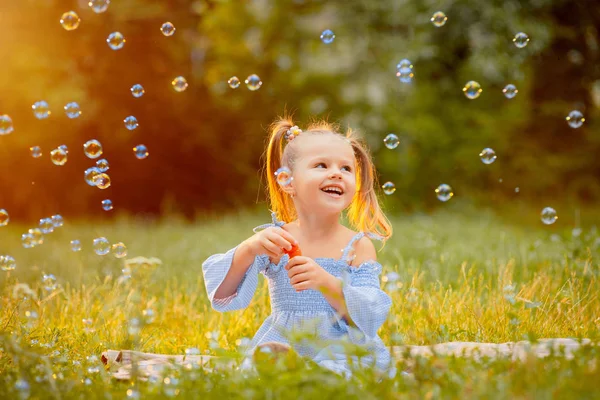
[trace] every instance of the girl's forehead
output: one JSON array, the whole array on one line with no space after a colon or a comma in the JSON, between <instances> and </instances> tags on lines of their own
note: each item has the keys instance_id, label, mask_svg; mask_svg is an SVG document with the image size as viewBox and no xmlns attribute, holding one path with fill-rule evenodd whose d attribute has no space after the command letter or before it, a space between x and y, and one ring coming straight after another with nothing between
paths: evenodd
<instances>
[{"instance_id":1,"label":"girl's forehead","mask_svg":"<svg viewBox=\"0 0 600 400\"><path fill-rule=\"evenodd\" d=\"M350 163L354 163L355 159L354 153L351 145L342 138L331 135L311 135L310 140L301 141L299 148L300 159L307 161L314 159L321 158L333 160L342 160Z\"/></svg>"}]
</instances>

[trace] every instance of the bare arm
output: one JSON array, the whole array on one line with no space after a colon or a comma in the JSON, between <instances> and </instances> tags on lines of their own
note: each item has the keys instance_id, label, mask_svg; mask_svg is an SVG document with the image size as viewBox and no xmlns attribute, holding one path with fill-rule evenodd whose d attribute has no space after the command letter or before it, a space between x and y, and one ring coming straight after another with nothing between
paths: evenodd
<instances>
[{"instance_id":1,"label":"bare arm","mask_svg":"<svg viewBox=\"0 0 600 400\"><path fill-rule=\"evenodd\" d=\"M225 278L215 293L214 299L220 299L225 298L234 294L243 278L255 259L255 255L253 254L247 241L243 241L235 251L231 266Z\"/></svg>"}]
</instances>

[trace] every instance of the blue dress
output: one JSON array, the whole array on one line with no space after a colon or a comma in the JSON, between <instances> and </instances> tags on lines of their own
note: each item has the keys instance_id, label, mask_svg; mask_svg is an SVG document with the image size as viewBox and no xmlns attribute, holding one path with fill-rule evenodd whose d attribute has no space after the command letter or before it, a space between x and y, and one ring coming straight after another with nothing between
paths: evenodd
<instances>
[{"instance_id":1,"label":"blue dress","mask_svg":"<svg viewBox=\"0 0 600 400\"><path fill-rule=\"evenodd\" d=\"M296 292L290 282L285 266L290 258L284 253L278 264L272 263L266 254L256 256L253 262L233 295L222 299L214 299L215 293L229 271L237 246L224 253L211 255L202 265L205 285L212 308L217 311L222 312L245 309L253 298L258 282L258 273L263 274L267 278L272 312L265 320L250 343L248 354L252 353L258 345L272 341L291 345L286 333L293 329L316 335L323 346L311 342L307 345L291 344L299 356L308 357L321 366L347 377L351 377L347 356L338 344L326 342L343 340L365 348L373 356L351 357L355 365L369 366L375 364L375 368L391 377L395 376L396 370L391 359L390 352L376 332L387 318L392 304L391 299L380 287L379 276L382 270L381 264L374 260L368 260L356 267L349 266L347 256L355 242L366 235L373 239L381 240L380 236L370 233L358 232L342 251L342 258L318 258L314 259L324 270L343 281L343 292L349 315L357 327L350 326L328 302L322 293L312 289ZM254 232L272 226L284 226L285 222L277 220L276 214L271 212L273 223L261 225L254 228Z\"/></svg>"}]
</instances>

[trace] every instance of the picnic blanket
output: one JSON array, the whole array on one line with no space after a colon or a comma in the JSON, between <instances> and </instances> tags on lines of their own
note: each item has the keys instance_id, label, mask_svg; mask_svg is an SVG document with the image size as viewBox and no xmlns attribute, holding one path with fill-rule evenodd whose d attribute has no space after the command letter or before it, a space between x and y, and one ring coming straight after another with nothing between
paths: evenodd
<instances>
[{"instance_id":1,"label":"picnic blanket","mask_svg":"<svg viewBox=\"0 0 600 400\"><path fill-rule=\"evenodd\" d=\"M433 355L470 357L475 359L507 357L515 361L523 361L531 354L540 357L545 357L554 352L563 351L566 358L571 359L574 352L582 346L591 343L590 339L577 340L566 338L556 338L552 339L541 339L534 343L526 341L499 343L459 342L451 342L422 346L417 345L391 346L390 351L394 359L400 360L406 357L411 359L420 356L429 357ZM101 359L114 378L121 380L130 380L134 372L134 365L138 368L135 372L140 380L160 379L164 370L174 364L191 367L201 366L206 370L212 371L222 368L228 369L240 364L235 358L204 355L172 355L149 353L130 350L107 350L102 353ZM275 353L285 353L290 350L289 346L272 342L262 345ZM245 359L246 366L251 364L250 359Z\"/></svg>"}]
</instances>

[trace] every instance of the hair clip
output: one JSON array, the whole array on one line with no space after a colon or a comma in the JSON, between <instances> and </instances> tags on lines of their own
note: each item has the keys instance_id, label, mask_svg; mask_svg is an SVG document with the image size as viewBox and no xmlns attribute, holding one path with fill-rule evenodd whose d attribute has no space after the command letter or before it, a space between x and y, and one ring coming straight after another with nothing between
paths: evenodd
<instances>
[{"instance_id":1,"label":"hair clip","mask_svg":"<svg viewBox=\"0 0 600 400\"><path fill-rule=\"evenodd\" d=\"M287 141L290 142L297 136L301 133L302 133L302 131L298 126L294 126L287 130L287 131L284 136Z\"/></svg>"}]
</instances>

